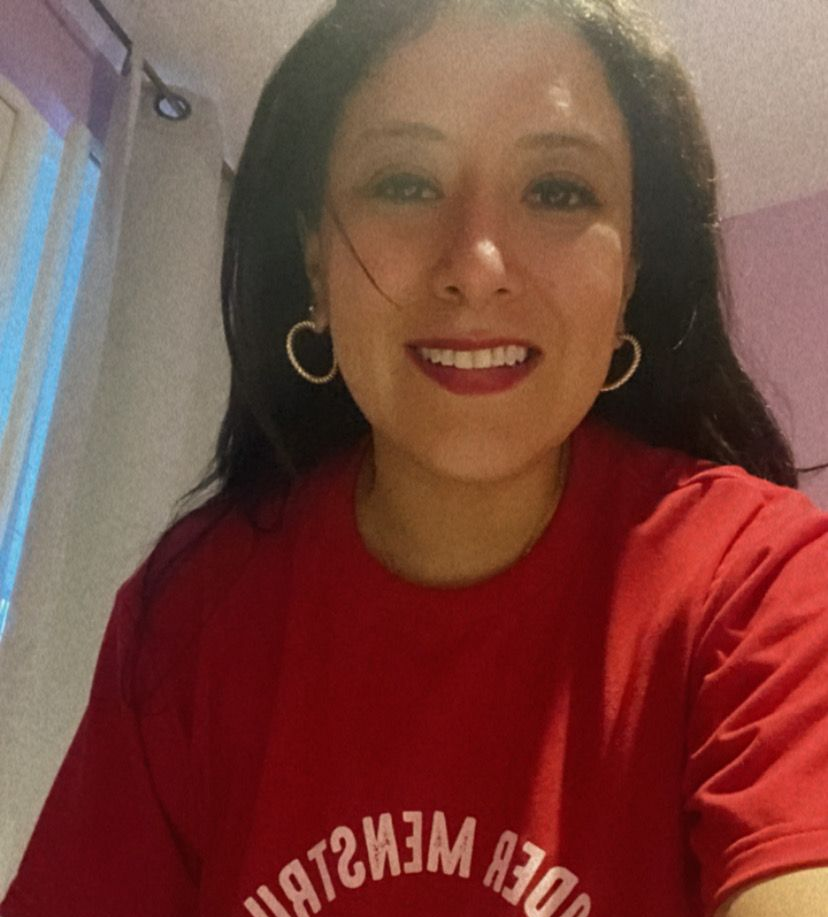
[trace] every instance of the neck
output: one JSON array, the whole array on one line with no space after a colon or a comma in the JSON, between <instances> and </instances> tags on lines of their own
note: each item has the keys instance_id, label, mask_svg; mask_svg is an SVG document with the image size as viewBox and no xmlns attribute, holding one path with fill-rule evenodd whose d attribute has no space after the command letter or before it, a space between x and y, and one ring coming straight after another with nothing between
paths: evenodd
<instances>
[{"instance_id":1,"label":"neck","mask_svg":"<svg viewBox=\"0 0 828 917\"><path fill-rule=\"evenodd\" d=\"M356 504L357 525L367 549L386 567L407 580L424 585L447 587L469 585L507 569L529 551L556 512L568 473L568 441L517 475L501 481L465 482L439 476L390 449L379 448L375 437L366 452L357 483Z\"/></svg>"}]
</instances>

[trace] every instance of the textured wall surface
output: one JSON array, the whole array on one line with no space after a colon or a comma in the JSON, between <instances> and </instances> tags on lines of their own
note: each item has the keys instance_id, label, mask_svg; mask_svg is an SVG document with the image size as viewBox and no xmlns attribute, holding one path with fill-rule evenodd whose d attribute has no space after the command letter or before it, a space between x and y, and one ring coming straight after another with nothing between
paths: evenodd
<instances>
[{"instance_id":1,"label":"textured wall surface","mask_svg":"<svg viewBox=\"0 0 828 917\"><path fill-rule=\"evenodd\" d=\"M814 195L828 188L828 76L828 4L823 0L790 0L763 4L752 0L646 0L657 8L674 40L678 55L690 74L701 103L720 170L724 213L733 216Z\"/></svg>"},{"instance_id":2,"label":"textured wall surface","mask_svg":"<svg viewBox=\"0 0 828 917\"><path fill-rule=\"evenodd\" d=\"M747 368L772 405L783 428L793 442L797 464L803 468L828 461L828 189L820 194L725 221L726 242L736 307L735 337ZM828 509L828 471L802 477L802 489L819 505Z\"/></svg>"}]
</instances>

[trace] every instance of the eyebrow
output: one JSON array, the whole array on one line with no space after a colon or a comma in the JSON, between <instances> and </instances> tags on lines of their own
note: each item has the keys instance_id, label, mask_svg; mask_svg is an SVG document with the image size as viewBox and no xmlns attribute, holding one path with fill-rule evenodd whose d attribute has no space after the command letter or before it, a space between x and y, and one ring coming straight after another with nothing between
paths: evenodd
<instances>
[{"instance_id":1,"label":"eyebrow","mask_svg":"<svg viewBox=\"0 0 828 917\"><path fill-rule=\"evenodd\" d=\"M596 136L588 133L551 132L537 132L525 135L517 141L516 147L520 149L544 149L551 150L565 148L580 148L600 155L614 164L614 159L604 142ZM375 139L394 138L401 137L407 139L435 142L447 142L449 138L440 130L430 125L420 122L390 122L381 126L366 129L357 137L357 145L362 145Z\"/></svg>"}]
</instances>

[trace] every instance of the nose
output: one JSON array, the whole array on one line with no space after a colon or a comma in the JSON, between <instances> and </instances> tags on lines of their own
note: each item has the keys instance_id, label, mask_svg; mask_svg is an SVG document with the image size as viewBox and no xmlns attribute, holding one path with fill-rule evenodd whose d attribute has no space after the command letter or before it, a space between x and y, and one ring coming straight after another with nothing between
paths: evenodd
<instances>
[{"instance_id":1,"label":"nose","mask_svg":"<svg viewBox=\"0 0 828 917\"><path fill-rule=\"evenodd\" d=\"M520 282L516 269L509 262L504 243L506 232L505 220L495 207L478 197L464 200L449 220L445 233L439 240L440 255L432 277L433 294L440 300L472 306L482 306L514 297L519 293Z\"/></svg>"}]
</instances>

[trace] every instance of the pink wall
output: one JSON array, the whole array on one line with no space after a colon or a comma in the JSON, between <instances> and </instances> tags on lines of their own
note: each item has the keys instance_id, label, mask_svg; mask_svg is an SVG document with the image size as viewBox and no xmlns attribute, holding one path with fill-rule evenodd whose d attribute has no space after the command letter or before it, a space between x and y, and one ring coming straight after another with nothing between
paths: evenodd
<instances>
[{"instance_id":1,"label":"pink wall","mask_svg":"<svg viewBox=\"0 0 828 917\"><path fill-rule=\"evenodd\" d=\"M64 23L44 0L0 0L0 73L16 85L61 136L65 135L72 122L76 120L86 124L101 143L104 139L117 77L107 59L86 43L80 30L71 28L71 22Z\"/></svg>"},{"instance_id":2,"label":"pink wall","mask_svg":"<svg viewBox=\"0 0 828 917\"><path fill-rule=\"evenodd\" d=\"M797 466L805 467L828 462L828 190L816 195L725 221L725 241L736 308L734 331L738 351L750 374L770 403L785 433L792 441ZM828 470L801 477L801 488L818 505L828 510Z\"/></svg>"}]
</instances>

